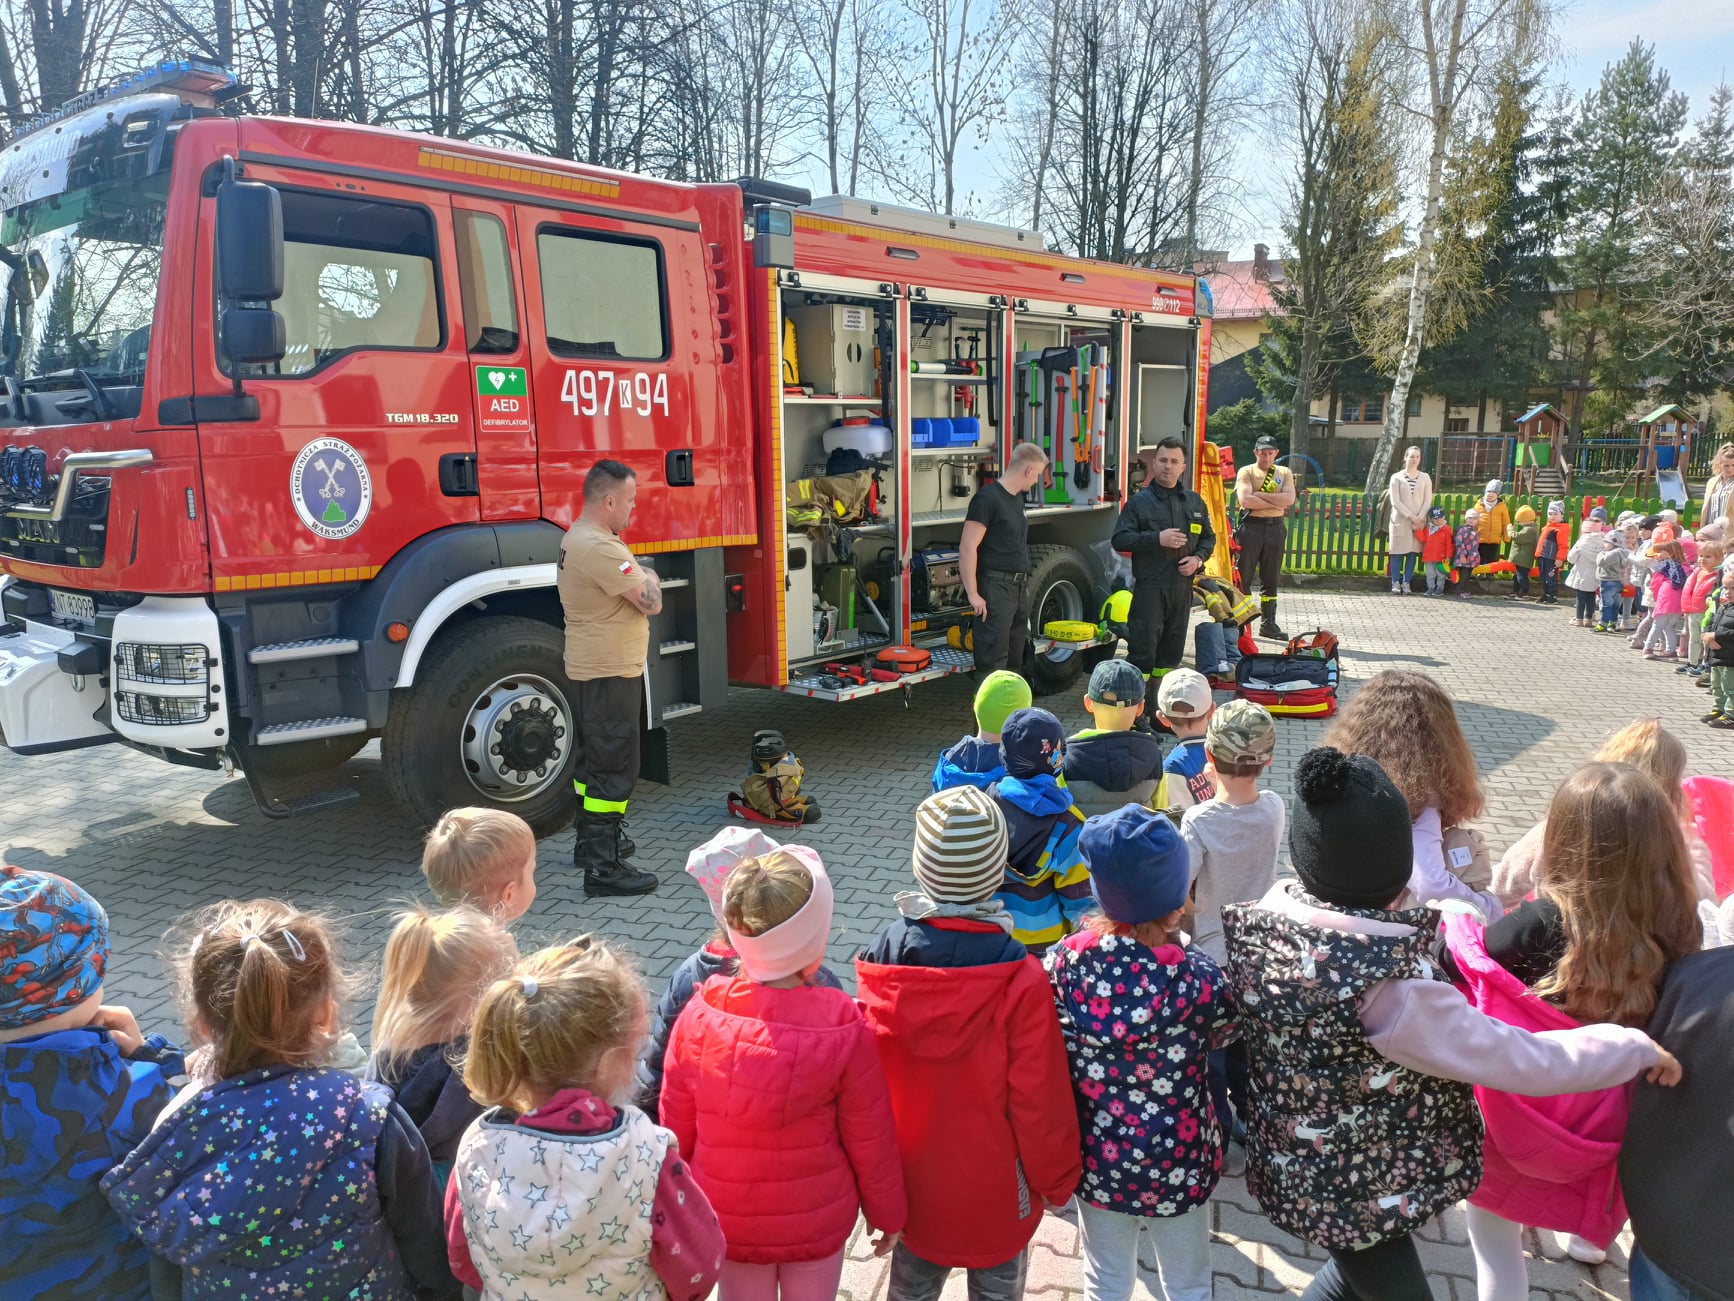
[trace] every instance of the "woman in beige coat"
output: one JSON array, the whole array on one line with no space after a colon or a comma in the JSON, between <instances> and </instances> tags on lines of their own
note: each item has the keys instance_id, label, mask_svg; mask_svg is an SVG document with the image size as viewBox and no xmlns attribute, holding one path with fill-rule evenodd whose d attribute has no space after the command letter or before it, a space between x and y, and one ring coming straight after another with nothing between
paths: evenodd
<instances>
[{"instance_id":1,"label":"woman in beige coat","mask_svg":"<svg viewBox=\"0 0 1734 1301\"><path fill-rule=\"evenodd\" d=\"M1433 502L1434 491L1430 476L1421 470L1421 449L1412 445L1405 451L1403 468L1390 476L1388 484L1389 518L1388 544L1389 572L1392 594L1409 594L1422 543L1417 535L1422 528Z\"/></svg>"}]
</instances>

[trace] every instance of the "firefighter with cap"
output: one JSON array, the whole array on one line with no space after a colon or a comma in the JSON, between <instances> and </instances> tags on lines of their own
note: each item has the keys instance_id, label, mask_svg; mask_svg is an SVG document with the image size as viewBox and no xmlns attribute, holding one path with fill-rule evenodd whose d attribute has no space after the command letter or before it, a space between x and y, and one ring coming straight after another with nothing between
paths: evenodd
<instances>
[{"instance_id":1,"label":"firefighter with cap","mask_svg":"<svg viewBox=\"0 0 1734 1301\"><path fill-rule=\"evenodd\" d=\"M1205 501L1181 481L1186 468L1186 450L1178 438L1168 436L1152 447L1139 449L1138 456L1145 468L1145 485L1131 497L1119 516L1112 539L1112 548L1132 556L1133 592L1127 626L1128 658L1144 675L1152 693L1163 675L1179 666L1185 651L1193 597L1191 580L1214 551L1215 538Z\"/></svg>"},{"instance_id":2,"label":"firefighter with cap","mask_svg":"<svg viewBox=\"0 0 1734 1301\"><path fill-rule=\"evenodd\" d=\"M565 621L565 671L572 682L579 755L573 779L578 802L574 862L582 870L585 895L638 895L656 890L659 878L630 862L634 847L625 832L625 817L640 763L640 735L650 618L663 608L660 580L633 557L619 536L630 520L637 494L636 472L618 461L600 460L586 473L582 511L565 536L560 552L557 583Z\"/></svg>"},{"instance_id":3,"label":"firefighter with cap","mask_svg":"<svg viewBox=\"0 0 1734 1301\"><path fill-rule=\"evenodd\" d=\"M1243 585L1250 594L1255 576L1259 587L1261 619L1259 637L1283 641L1288 639L1276 622L1277 594L1286 538L1285 514L1297 499L1293 471L1276 463L1281 448L1277 440L1269 434L1260 436L1254 446L1255 463L1242 468L1235 478L1235 494L1241 522L1236 536L1240 549L1239 565Z\"/></svg>"}]
</instances>

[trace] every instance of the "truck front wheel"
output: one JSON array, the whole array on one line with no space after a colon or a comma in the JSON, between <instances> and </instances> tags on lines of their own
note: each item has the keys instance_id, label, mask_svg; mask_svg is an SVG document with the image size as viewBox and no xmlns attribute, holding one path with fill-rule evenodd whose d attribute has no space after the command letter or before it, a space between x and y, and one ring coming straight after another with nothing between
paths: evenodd
<instances>
[{"instance_id":1,"label":"truck front wheel","mask_svg":"<svg viewBox=\"0 0 1734 1301\"><path fill-rule=\"evenodd\" d=\"M439 637L423 662L411 689L394 697L381 743L384 769L393 796L418 824L432 824L448 809L465 806L494 807L517 813L540 837L568 826L573 816L573 776L578 736L573 705L563 665L563 635L559 629L526 617L497 617L465 624Z\"/></svg>"}]
</instances>

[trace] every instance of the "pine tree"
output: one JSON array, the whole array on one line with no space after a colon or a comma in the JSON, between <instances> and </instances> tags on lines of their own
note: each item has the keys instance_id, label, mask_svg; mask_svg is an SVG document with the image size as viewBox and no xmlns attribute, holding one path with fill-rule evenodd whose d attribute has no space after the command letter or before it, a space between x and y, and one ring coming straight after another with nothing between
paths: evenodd
<instances>
[{"instance_id":1,"label":"pine tree","mask_svg":"<svg viewBox=\"0 0 1734 1301\"><path fill-rule=\"evenodd\" d=\"M1599 86L1583 99L1571 137L1577 170L1565 217L1564 281L1568 287L1556 316L1555 345L1562 358L1568 416L1579 432L1608 431L1618 426L1641 395L1647 377L1645 359L1651 350L1642 326L1624 301L1639 283L1640 241L1652 200L1668 172L1687 113L1686 96L1672 91L1667 73L1656 66L1653 48L1635 40L1623 58L1603 71Z\"/></svg>"}]
</instances>

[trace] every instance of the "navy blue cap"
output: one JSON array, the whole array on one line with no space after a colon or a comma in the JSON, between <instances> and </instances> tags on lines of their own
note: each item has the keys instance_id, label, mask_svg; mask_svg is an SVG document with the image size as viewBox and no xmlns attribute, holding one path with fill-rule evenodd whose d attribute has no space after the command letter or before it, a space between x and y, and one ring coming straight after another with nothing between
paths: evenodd
<instances>
[{"instance_id":1,"label":"navy blue cap","mask_svg":"<svg viewBox=\"0 0 1734 1301\"><path fill-rule=\"evenodd\" d=\"M1131 803L1109 814L1088 819L1080 835L1079 849L1090 871L1092 892L1104 915L1112 921L1134 926L1166 917L1184 906L1190 887L1189 854L1178 832L1168 817Z\"/></svg>"},{"instance_id":2,"label":"navy blue cap","mask_svg":"<svg viewBox=\"0 0 1734 1301\"><path fill-rule=\"evenodd\" d=\"M1059 774L1064 751L1065 732L1057 717L1047 710L1033 707L1016 710L1007 719L1001 731L1001 747L1008 776L1024 778Z\"/></svg>"}]
</instances>

